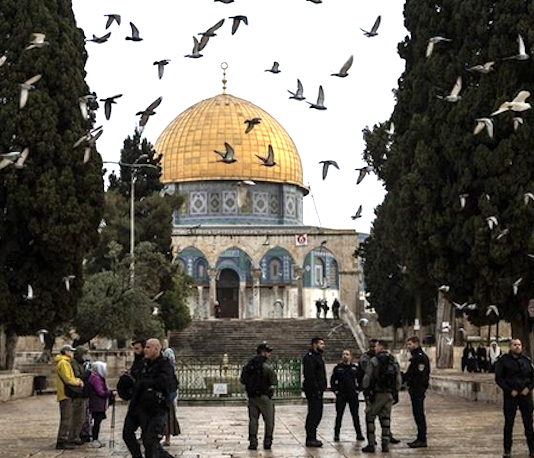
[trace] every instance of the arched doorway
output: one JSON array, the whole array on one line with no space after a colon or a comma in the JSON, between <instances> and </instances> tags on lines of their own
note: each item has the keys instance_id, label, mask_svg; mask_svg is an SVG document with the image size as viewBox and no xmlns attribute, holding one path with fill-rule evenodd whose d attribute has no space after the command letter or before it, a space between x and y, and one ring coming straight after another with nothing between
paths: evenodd
<instances>
[{"instance_id":1,"label":"arched doorway","mask_svg":"<svg viewBox=\"0 0 534 458\"><path fill-rule=\"evenodd\" d=\"M221 318L239 318L239 289L240 279L238 274L233 269L225 268L220 271L217 283L217 299L221 307Z\"/></svg>"}]
</instances>

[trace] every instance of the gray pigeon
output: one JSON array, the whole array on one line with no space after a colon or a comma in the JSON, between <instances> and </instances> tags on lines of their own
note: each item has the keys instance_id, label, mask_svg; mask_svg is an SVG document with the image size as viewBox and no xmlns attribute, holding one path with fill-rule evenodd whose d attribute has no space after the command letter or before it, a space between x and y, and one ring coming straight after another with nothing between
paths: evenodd
<instances>
[{"instance_id":1,"label":"gray pigeon","mask_svg":"<svg viewBox=\"0 0 534 458\"><path fill-rule=\"evenodd\" d=\"M209 37L213 37L217 36L214 32L218 30L224 24L225 20L224 18L219 21L213 26L206 30L206 32L200 33L198 34L200 35Z\"/></svg>"},{"instance_id":2,"label":"gray pigeon","mask_svg":"<svg viewBox=\"0 0 534 458\"><path fill-rule=\"evenodd\" d=\"M20 88L20 96L19 105L20 109L24 108L27 102L29 91L35 88L34 85L37 82L42 78L42 74L38 74L29 79L23 83L19 84Z\"/></svg>"},{"instance_id":3,"label":"gray pigeon","mask_svg":"<svg viewBox=\"0 0 534 458\"><path fill-rule=\"evenodd\" d=\"M305 98L303 95L303 86L300 80L298 78L297 80L297 91L294 93L288 90L288 92L292 95L288 98L293 99L300 101L305 100Z\"/></svg>"},{"instance_id":4,"label":"gray pigeon","mask_svg":"<svg viewBox=\"0 0 534 458\"><path fill-rule=\"evenodd\" d=\"M186 55L183 57L194 58L199 58L203 56L203 55L199 53L200 49L200 44L196 37L194 36L193 35L194 45L194 46L191 54ZM206 43L207 45L207 40Z\"/></svg>"},{"instance_id":5,"label":"gray pigeon","mask_svg":"<svg viewBox=\"0 0 534 458\"><path fill-rule=\"evenodd\" d=\"M374 168L371 166L366 166L355 170L359 171L359 175L356 184L360 184L363 180L367 174L374 171Z\"/></svg>"},{"instance_id":6,"label":"gray pigeon","mask_svg":"<svg viewBox=\"0 0 534 458\"><path fill-rule=\"evenodd\" d=\"M349 70L353 63L353 56L351 55L350 57L345 63L340 70L339 73L335 73L330 76L335 76L343 78L347 76L348 76L348 70Z\"/></svg>"},{"instance_id":7,"label":"gray pigeon","mask_svg":"<svg viewBox=\"0 0 534 458\"><path fill-rule=\"evenodd\" d=\"M282 72L279 69L279 63L275 61L271 69L265 70L265 72L270 72L276 74Z\"/></svg>"},{"instance_id":8,"label":"gray pigeon","mask_svg":"<svg viewBox=\"0 0 534 458\"><path fill-rule=\"evenodd\" d=\"M116 22L120 27L121 23L121 15L117 14L107 14L103 16L105 16L108 17L105 28L107 29L111 26L113 22Z\"/></svg>"},{"instance_id":9,"label":"gray pigeon","mask_svg":"<svg viewBox=\"0 0 534 458\"><path fill-rule=\"evenodd\" d=\"M142 129L146 125L149 119L149 117L155 115L156 113L154 110L160 105L162 101L162 97L160 97L153 102L143 111L136 113L136 116L141 116L141 117L139 125Z\"/></svg>"},{"instance_id":10,"label":"gray pigeon","mask_svg":"<svg viewBox=\"0 0 534 458\"><path fill-rule=\"evenodd\" d=\"M254 127L256 125L260 124L261 120L262 119L257 117L255 118L245 120L245 122L243 122L247 124L247 127L245 131L245 134L248 134Z\"/></svg>"},{"instance_id":11,"label":"gray pigeon","mask_svg":"<svg viewBox=\"0 0 534 458\"><path fill-rule=\"evenodd\" d=\"M229 19L233 19L232 30L232 35L234 35L238 29L241 22L245 23L245 25L248 25L248 19L246 16L240 15L236 15L238 16L229 17Z\"/></svg>"},{"instance_id":12,"label":"gray pigeon","mask_svg":"<svg viewBox=\"0 0 534 458\"><path fill-rule=\"evenodd\" d=\"M13 165L17 169L22 169L27 158L29 154L29 148L27 147L21 152L11 152L3 154L0 154L0 170L8 166Z\"/></svg>"},{"instance_id":13,"label":"gray pigeon","mask_svg":"<svg viewBox=\"0 0 534 458\"><path fill-rule=\"evenodd\" d=\"M320 86L319 89L318 98L316 103L307 102L310 106L310 108L313 108L319 110L324 110L328 109L324 106L324 92L322 86Z\"/></svg>"},{"instance_id":14,"label":"gray pigeon","mask_svg":"<svg viewBox=\"0 0 534 458\"><path fill-rule=\"evenodd\" d=\"M309 1L315 4L319 4L322 3L322 0L306 0Z\"/></svg>"},{"instance_id":15,"label":"gray pigeon","mask_svg":"<svg viewBox=\"0 0 534 458\"><path fill-rule=\"evenodd\" d=\"M100 99L100 101L105 102L105 107L104 105L105 111L105 116L107 120L109 120L111 115L112 104L116 104L115 99L122 97L122 94L119 94L112 97L109 97L104 99Z\"/></svg>"},{"instance_id":16,"label":"gray pigeon","mask_svg":"<svg viewBox=\"0 0 534 458\"><path fill-rule=\"evenodd\" d=\"M373 37L378 35L377 31L380 25L381 20L381 16L379 15L375 21L375 22L371 30L370 31L366 31L360 28L366 37Z\"/></svg>"},{"instance_id":17,"label":"gray pigeon","mask_svg":"<svg viewBox=\"0 0 534 458\"><path fill-rule=\"evenodd\" d=\"M237 159L234 158L234 154L235 154L234 150L232 146L225 142L225 146L226 150L224 153L214 150L214 152L220 156L221 156L221 159L217 162L222 162L228 164L229 164L237 162Z\"/></svg>"},{"instance_id":18,"label":"gray pigeon","mask_svg":"<svg viewBox=\"0 0 534 458\"><path fill-rule=\"evenodd\" d=\"M213 0L216 2L220 2L225 4L229 4L234 2L234 0Z\"/></svg>"},{"instance_id":19,"label":"gray pigeon","mask_svg":"<svg viewBox=\"0 0 534 458\"><path fill-rule=\"evenodd\" d=\"M262 162L261 166L271 167L276 165L276 163L274 160L274 153L272 145L268 144L268 154L267 158L259 157L261 156L256 155Z\"/></svg>"},{"instance_id":20,"label":"gray pigeon","mask_svg":"<svg viewBox=\"0 0 534 458\"><path fill-rule=\"evenodd\" d=\"M127 40L131 41L138 42L143 40L140 36L138 28L131 22L130 21L131 31L131 38L130 36L125 38Z\"/></svg>"},{"instance_id":21,"label":"gray pigeon","mask_svg":"<svg viewBox=\"0 0 534 458\"><path fill-rule=\"evenodd\" d=\"M108 32L108 33L100 37L98 37L93 34L93 38L86 41L90 42L94 42L100 44L107 42L111 35L111 32Z\"/></svg>"},{"instance_id":22,"label":"gray pigeon","mask_svg":"<svg viewBox=\"0 0 534 458\"><path fill-rule=\"evenodd\" d=\"M24 50L28 50L36 48L41 48L47 45L49 45L49 42L45 41L45 34L43 33L32 33L32 39L29 43L29 45Z\"/></svg>"},{"instance_id":23,"label":"gray pigeon","mask_svg":"<svg viewBox=\"0 0 534 458\"><path fill-rule=\"evenodd\" d=\"M354 220L355 220L361 217L362 211L362 205L360 205L355 215L351 216L351 219Z\"/></svg>"},{"instance_id":24,"label":"gray pigeon","mask_svg":"<svg viewBox=\"0 0 534 458\"><path fill-rule=\"evenodd\" d=\"M88 104L91 100L95 100L96 96L92 94L88 94L88 95L83 96L78 99L80 109L82 116L85 120L89 119L89 111Z\"/></svg>"},{"instance_id":25,"label":"gray pigeon","mask_svg":"<svg viewBox=\"0 0 534 458\"><path fill-rule=\"evenodd\" d=\"M323 164L322 173L322 178L324 181L327 176L329 167L332 166L333 166L339 170L339 167L336 161L331 160L327 160L325 161L321 161L318 163Z\"/></svg>"},{"instance_id":26,"label":"gray pigeon","mask_svg":"<svg viewBox=\"0 0 534 458\"><path fill-rule=\"evenodd\" d=\"M170 59L162 59L164 60L156 61L152 64L158 66L158 76L160 80L163 76L164 72L164 68L170 61Z\"/></svg>"}]
</instances>

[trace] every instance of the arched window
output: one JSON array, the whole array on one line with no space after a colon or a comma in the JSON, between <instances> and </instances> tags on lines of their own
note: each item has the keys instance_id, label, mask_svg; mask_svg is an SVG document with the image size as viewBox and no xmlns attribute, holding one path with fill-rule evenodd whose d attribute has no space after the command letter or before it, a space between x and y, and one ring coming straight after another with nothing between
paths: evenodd
<instances>
[{"instance_id":1,"label":"arched window","mask_svg":"<svg viewBox=\"0 0 534 458\"><path fill-rule=\"evenodd\" d=\"M269 263L269 277L271 281L278 281L282 275L282 264L279 258L272 258Z\"/></svg>"},{"instance_id":2,"label":"arched window","mask_svg":"<svg viewBox=\"0 0 534 458\"><path fill-rule=\"evenodd\" d=\"M331 259L330 266L329 277L329 281L330 287L337 287L338 285L338 272L339 274L338 268L338 264L336 260L335 259Z\"/></svg>"},{"instance_id":3,"label":"arched window","mask_svg":"<svg viewBox=\"0 0 534 458\"><path fill-rule=\"evenodd\" d=\"M196 264L195 275L196 279L201 280L201 281L206 279L207 277L207 265L205 260L203 259L199 259Z\"/></svg>"},{"instance_id":4,"label":"arched window","mask_svg":"<svg viewBox=\"0 0 534 458\"><path fill-rule=\"evenodd\" d=\"M324 285L325 279L325 265L324 260L318 257L315 257L314 272L314 277L315 285L320 287Z\"/></svg>"}]
</instances>

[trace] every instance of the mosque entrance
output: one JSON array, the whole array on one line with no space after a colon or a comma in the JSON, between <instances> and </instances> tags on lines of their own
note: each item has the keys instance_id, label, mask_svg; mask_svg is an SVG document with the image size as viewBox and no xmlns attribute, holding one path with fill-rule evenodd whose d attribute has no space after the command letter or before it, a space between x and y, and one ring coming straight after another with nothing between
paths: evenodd
<instances>
[{"instance_id":1,"label":"mosque entrance","mask_svg":"<svg viewBox=\"0 0 534 458\"><path fill-rule=\"evenodd\" d=\"M238 275L234 270L226 268L221 271L217 284L217 299L221 307L221 318L239 318L239 287L240 279Z\"/></svg>"}]
</instances>

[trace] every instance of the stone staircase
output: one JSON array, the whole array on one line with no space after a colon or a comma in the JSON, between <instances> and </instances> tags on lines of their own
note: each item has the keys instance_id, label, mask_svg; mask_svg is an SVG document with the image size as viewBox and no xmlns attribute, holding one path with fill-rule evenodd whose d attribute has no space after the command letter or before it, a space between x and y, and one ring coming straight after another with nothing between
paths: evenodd
<instances>
[{"instance_id":1,"label":"stone staircase","mask_svg":"<svg viewBox=\"0 0 534 458\"><path fill-rule=\"evenodd\" d=\"M307 319L240 320L234 319L213 319L215 320L194 321L187 329L177 332L172 332L170 338L170 346L175 350L178 358L219 359L226 353L232 362L238 361L243 362L255 354L256 346L263 341L267 341L274 348L273 357L282 358L301 358L309 347L311 338L317 336L324 338L326 343L326 349L323 356L327 363L339 362L341 353L346 348L350 349L355 357L359 356L358 346L348 326L339 320Z\"/></svg>"}]
</instances>

